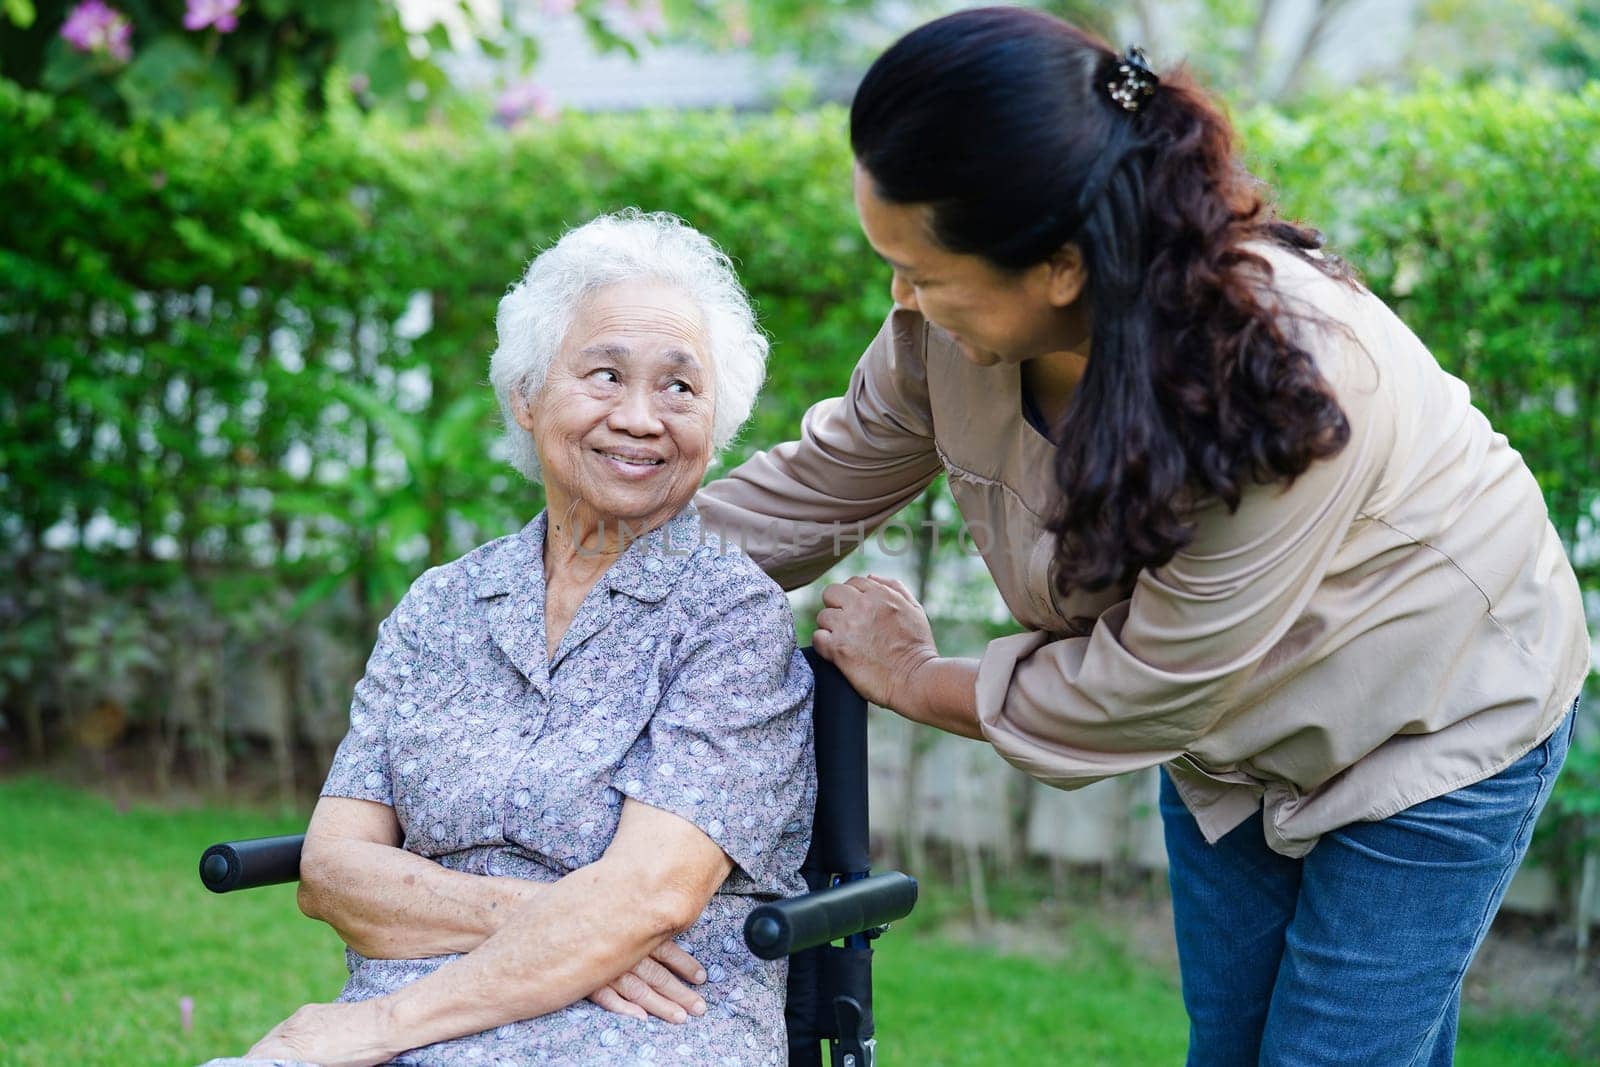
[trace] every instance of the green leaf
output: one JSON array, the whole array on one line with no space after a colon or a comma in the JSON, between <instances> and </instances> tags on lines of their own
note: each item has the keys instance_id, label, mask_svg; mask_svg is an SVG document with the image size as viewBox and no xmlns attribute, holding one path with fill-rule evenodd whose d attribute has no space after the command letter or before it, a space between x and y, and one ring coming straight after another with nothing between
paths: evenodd
<instances>
[{"instance_id":1,"label":"green leaf","mask_svg":"<svg viewBox=\"0 0 1600 1067\"><path fill-rule=\"evenodd\" d=\"M333 385L333 392L366 418L381 428L401 453L414 476L426 469L428 458L421 433L414 418L396 410L391 401L383 398L369 388L354 382L344 381Z\"/></svg>"},{"instance_id":2,"label":"green leaf","mask_svg":"<svg viewBox=\"0 0 1600 1067\"><path fill-rule=\"evenodd\" d=\"M435 55L450 52L450 40L448 31L443 24L435 24L425 31L421 36L426 43L431 53Z\"/></svg>"},{"instance_id":3,"label":"green leaf","mask_svg":"<svg viewBox=\"0 0 1600 1067\"><path fill-rule=\"evenodd\" d=\"M462 394L434 418L432 429L427 438L426 460L433 467L448 462L454 457L473 454L485 444L485 430L489 428L493 401L486 391Z\"/></svg>"},{"instance_id":4,"label":"green leaf","mask_svg":"<svg viewBox=\"0 0 1600 1067\"><path fill-rule=\"evenodd\" d=\"M297 595L285 614L285 623L292 624L298 622L308 611L336 594L340 588L349 578L353 569L353 565L320 576Z\"/></svg>"},{"instance_id":5,"label":"green leaf","mask_svg":"<svg viewBox=\"0 0 1600 1067\"><path fill-rule=\"evenodd\" d=\"M33 23L36 16L35 7L31 0L4 0L3 11L7 18L19 29L28 29Z\"/></svg>"},{"instance_id":6,"label":"green leaf","mask_svg":"<svg viewBox=\"0 0 1600 1067\"><path fill-rule=\"evenodd\" d=\"M315 251L289 235L279 219L251 209L240 212L239 221L244 232L254 238L260 247L278 258L298 263L309 263L316 259Z\"/></svg>"},{"instance_id":7,"label":"green leaf","mask_svg":"<svg viewBox=\"0 0 1600 1067\"><path fill-rule=\"evenodd\" d=\"M51 39L46 46L46 56L41 76L41 83L44 88L57 93L65 93L97 75L101 68L90 54L79 52L62 39L57 37Z\"/></svg>"},{"instance_id":8,"label":"green leaf","mask_svg":"<svg viewBox=\"0 0 1600 1067\"><path fill-rule=\"evenodd\" d=\"M116 80L117 89L137 115L179 115L203 108L222 109L232 102L232 91L221 70L181 35L168 33L159 37L139 50L131 64Z\"/></svg>"}]
</instances>

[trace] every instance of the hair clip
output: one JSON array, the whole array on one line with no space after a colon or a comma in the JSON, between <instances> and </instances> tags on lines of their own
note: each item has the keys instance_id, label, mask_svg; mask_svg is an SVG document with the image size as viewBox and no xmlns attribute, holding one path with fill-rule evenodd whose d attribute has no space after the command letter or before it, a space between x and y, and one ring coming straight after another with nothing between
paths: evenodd
<instances>
[{"instance_id":1,"label":"hair clip","mask_svg":"<svg viewBox=\"0 0 1600 1067\"><path fill-rule=\"evenodd\" d=\"M1142 48L1130 47L1115 68L1114 76L1105 83L1105 89L1111 101L1130 113L1138 113L1154 95L1160 79L1149 66Z\"/></svg>"}]
</instances>

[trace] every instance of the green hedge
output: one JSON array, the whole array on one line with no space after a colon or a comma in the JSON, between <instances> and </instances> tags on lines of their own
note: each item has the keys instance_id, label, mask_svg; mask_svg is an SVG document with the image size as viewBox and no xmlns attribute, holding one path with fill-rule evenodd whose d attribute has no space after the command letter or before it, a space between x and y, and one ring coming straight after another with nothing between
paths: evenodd
<instances>
[{"instance_id":1,"label":"green hedge","mask_svg":"<svg viewBox=\"0 0 1600 1067\"><path fill-rule=\"evenodd\" d=\"M83 110L0 83L0 324L12 386L0 402L0 521L31 544L62 519L81 526L97 511L134 531L131 552L211 565L262 561L302 523L335 517L381 528L379 544L441 559L525 507L495 508L485 498L516 496L486 453L494 431L483 379L495 301L539 247L592 213L631 204L677 211L730 250L775 339L770 387L746 441L762 445L787 435L807 402L836 391L887 305L886 280L852 218L841 111L739 118L721 113L568 118L524 133L398 128L338 104L315 122L295 110L114 130ZM1286 211L1322 226L1521 449L1545 486L1558 527L1571 545L1591 531L1600 469L1600 292L1600 85L1575 98L1533 90L1436 89L1403 98L1359 94L1299 119L1258 112L1242 122L1257 168L1278 187ZM346 551L346 530L336 524L286 554L311 573ZM417 338L395 327L419 292L431 312L432 328ZM1598 576L1592 551L1582 559L1589 588ZM448 514L471 519L453 534Z\"/></svg>"},{"instance_id":2,"label":"green hedge","mask_svg":"<svg viewBox=\"0 0 1600 1067\"><path fill-rule=\"evenodd\" d=\"M790 435L811 400L838 392L888 305L887 279L852 217L844 113L576 116L511 134L487 126L402 128L336 100L315 119L293 108L115 129L81 108L0 83L0 324L8 387L0 397L0 534L11 548L0 671L15 695L67 663L74 686L45 694L30 721L45 721L105 670L144 671L153 681L129 699L136 714L161 706L151 633L184 648L195 618L267 634L316 603L341 605L359 644L412 574L511 527L539 503L491 454L497 431L485 378L496 301L538 248L594 213L630 205L676 211L731 252L775 340L769 386L741 448L763 446ZM1405 97L1358 93L1295 117L1265 111L1243 117L1247 148L1289 213L1317 224L1455 373L1535 470L1591 597L1600 586L1596 522L1600 467L1600 85L1573 96L1532 89L1433 87ZM176 589L198 608L162 613ZM1579 801L1600 806L1593 780Z\"/></svg>"},{"instance_id":3,"label":"green hedge","mask_svg":"<svg viewBox=\"0 0 1600 1067\"><path fill-rule=\"evenodd\" d=\"M1452 372L1471 385L1474 401L1524 456L1544 489L1554 522L1568 545L1588 544L1575 558L1588 591L1600 587L1600 311L1600 82L1575 95L1533 90L1435 88L1402 98L1364 92L1294 121L1263 113L1248 123L1264 176L1282 189L1285 208L1319 226Z\"/></svg>"},{"instance_id":4,"label":"green hedge","mask_svg":"<svg viewBox=\"0 0 1600 1067\"><path fill-rule=\"evenodd\" d=\"M529 509L520 492L487 454L495 433L485 375L496 301L538 249L593 213L633 204L675 211L717 238L736 259L774 337L773 386L748 437L768 441L791 429L805 400L835 390L886 306L886 286L852 220L839 112L754 121L719 115L569 120L522 135L395 127L337 106L319 123L288 109L271 118L200 118L177 124L114 130L83 111L0 84L0 194L9 207L0 221L0 325L16 386L0 403L5 464L0 517L32 545L62 519L81 527L97 512L133 532L130 557L178 557L190 565L283 562L295 576L359 571L377 600L398 590L423 556L437 563ZM402 314L417 293L431 314L431 330L408 338ZM351 555L368 538L368 560Z\"/></svg>"}]
</instances>

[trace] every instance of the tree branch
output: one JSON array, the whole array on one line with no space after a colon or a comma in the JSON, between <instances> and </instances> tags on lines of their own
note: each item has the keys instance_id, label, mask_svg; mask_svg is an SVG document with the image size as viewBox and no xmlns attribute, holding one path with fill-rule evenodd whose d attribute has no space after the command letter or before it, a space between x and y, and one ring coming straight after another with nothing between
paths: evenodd
<instances>
[{"instance_id":1,"label":"tree branch","mask_svg":"<svg viewBox=\"0 0 1600 1067\"><path fill-rule=\"evenodd\" d=\"M1273 94L1272 100L1281 100L1303 91L1303 83L1310 71L1311 61L1318 54L1330 28L1342 12L1350 6L1351 0L1317 0L1311 25L1302 39L1288 74L1277 93Z\"/></svg>"}]
</instances>

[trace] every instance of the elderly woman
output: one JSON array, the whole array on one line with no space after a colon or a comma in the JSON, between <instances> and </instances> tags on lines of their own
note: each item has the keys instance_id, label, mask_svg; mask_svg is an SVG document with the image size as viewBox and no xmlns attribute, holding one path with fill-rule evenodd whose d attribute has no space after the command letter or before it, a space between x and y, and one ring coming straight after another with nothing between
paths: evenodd
<instances>
[{"instance_id":1,"label":"elderly woman","mask_svg":"<svg viewBox=\"0 0 1600 1067\"><path fill-rule=\"evenodd\" d=\"M351 721L309 825L301 868L301 908L333 926L348 945L349 980L337 1003L306 1005L260 1040L250 1056L331 1064L672 1062L766 1064L783 1060L785 965L756 960L742 947L741 924L756 900L805 891L796 873L807 849L815 789L810 727L811 683L783 592L743 554L703 534L691 500L715 451L731 441L753 406L768 348L727 260L706 238L669 215L629 212L588 222L539 257L500 304L491 378L505 416L514 465L545 486L548 507L522 530L421 576L384 624L351 708Z\"/></svg>"}]
</instances>

